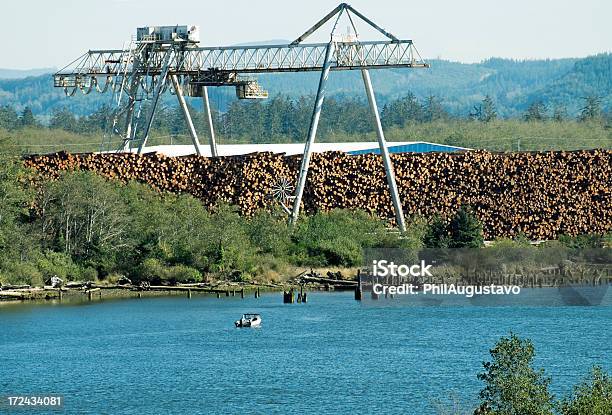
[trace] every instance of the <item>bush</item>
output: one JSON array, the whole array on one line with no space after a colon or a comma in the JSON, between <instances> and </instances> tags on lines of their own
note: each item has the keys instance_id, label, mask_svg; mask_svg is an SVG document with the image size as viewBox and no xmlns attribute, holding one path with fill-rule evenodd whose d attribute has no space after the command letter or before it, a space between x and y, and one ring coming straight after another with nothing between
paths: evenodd
<instances>
[{"instance_id":1,"label":"bush","mask_svg":"<svg viewBox=\"0 0 612 415\"><path fill-rule=\"evenodd\" d=\"M84 281L94 281L98 279L98 274L97 270L91 267L87 267L81 270L81 279Z\"/></svg>"},{"instance_id":2,"label":"bush","mask_svg":"<svg viewBox=\"0 0 612 415\"><path fill-rule=\"evenodd\" d=\"M11 263L7 264L0 273L0 283L4 284L17 285L26 284L39 287L44 285L44 281L42 273L34 264L27 262L21 262L17 263Z\"/></svg>"},{"instance_id":3,"label":"bush","mask_svg":"<svg viewBox=\"0 0 612 415\"><path fill-rule=\"evenodd\" d=\"M599 367L595 366L588 377L581 383L575 387L572 395L561 402L559 408L562 415L608 415L612 414L612 378Z\"/></svg>"},{"instance_id":4,"label":"bush","mask_svg":"<svg viewBox=\"0 0 612 415\"><path fill-rule=\"evenodd\" d=\"M376 246L386 240L388 236L382 221L371 216L363 211L356 211L335 209L329 212L321 212L301 219L291 238L294 259L298 264L316 266L353 266L360 265L363 259L362 249Z\"/></svg>"},{"instance_id":5,"label":"bush","mask_svg":"<svg viewBox=\"0 0 612 415\"><path fill-rule=\"evenodd\" d=\"M202 281L202 277L201 273L197 270L193 268L183 265L177 265L166 268L165 272L167 281L173 284L178 283L196 283Z\"/></svg>"},{"instance_id":6,"label":"bush","mask_svg":"<svg viewBox=\"0 0 612 415\"><path fill-rule=\"evenodd\" d=\"M322 240L313 246L309 247L309 256L320 260L321 263L312 265L327 266L332 266L351 267L357 265L361 265L363 261L363 251L358 242L347 237L338 237L331 240Z\"/></svg>"},{"instance_id":7,"label":"bush","mask_svg":"<svg viewBox=\"0 0 612 415\"><path fill-rule=\"evenodd\" d=\"M196 269L183 265L169 266L154 258L146 258L138 268L134 279L136 282L145 280L150 282L154 285L158 285L164 283L172 284L181 283L199 282L203 279L201 273Z\"/></svg>"},{"instance_id":8,"label":"bush","mask_svg":"<svg viewBox=\"0 0 612 415\"><path fill-rule=\"evenodd\" d=\"M574 237L566 235L562 235L558 237L559 242L571 249L578 249L601 248L604 246L605 240L604 236L589 234L587 235L579 235Z\"/></svg>"},{"instance_id":9,"label":"bush","mask_svg":"<svg viewBox=\"0 0 612 415\"><path fill-rule=\"evenodd\" d=\"M68 255L60 252L47 251L37 260L37 266L41 273L45 281L54 276L58 277L65 281L72 281L81 279L81 268L73 262L72 258Z\"/></svg>"}]
</instances>

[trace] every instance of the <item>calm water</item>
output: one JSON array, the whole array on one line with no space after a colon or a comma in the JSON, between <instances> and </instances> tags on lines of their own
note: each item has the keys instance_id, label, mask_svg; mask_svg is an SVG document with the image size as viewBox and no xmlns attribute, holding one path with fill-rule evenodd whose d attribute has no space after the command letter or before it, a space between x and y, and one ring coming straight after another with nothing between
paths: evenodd
<instances>
[{"instance_id":1,"label":"calm water","mask_svg":"<svg viewBox=\"0 0 612 415\"><path fill-rule=\"evenodd\" d=\"M311 293L308 304L283 305L280 292L254 299L198 297L108 301L73 305L0 305L0 395L42 393L57 393L65 396L65 413L152 414L207 413L388 413L435 414L435 400L454 396L468 408L473 405L481 384L475 377L494 342L511 330L534 341L538 355L536 364L545 368L552 377L555 394L565 394L596 362L612 372L612 307L394 307L368 307L354 301L352 293ZM262 312L264 326L259 329L235 329L232 322L244 312Z\"/></svg>"}]
</instances>

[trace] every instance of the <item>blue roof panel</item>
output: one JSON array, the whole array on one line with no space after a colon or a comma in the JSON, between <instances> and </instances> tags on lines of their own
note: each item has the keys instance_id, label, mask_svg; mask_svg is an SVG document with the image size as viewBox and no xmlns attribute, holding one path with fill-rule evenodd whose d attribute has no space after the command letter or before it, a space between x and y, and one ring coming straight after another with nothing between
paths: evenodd
<instances>
[{"instance_id":1,"label":"blue roof panel","mask_svg":"<svg viewBox=\"0 0 612 415\"><path fill-rule=\"evenodd\" d=\"M417 153L436 152L458 152L467 150L466 148L449 146L447 145L442 145L434 143L420 142L394 146L392 145L388 146L389 153L400 153L413 152ZM351 151L347 154L355 155L364 154L380 154L380 149L378 148Z\"/></svg>"}]
</instances>

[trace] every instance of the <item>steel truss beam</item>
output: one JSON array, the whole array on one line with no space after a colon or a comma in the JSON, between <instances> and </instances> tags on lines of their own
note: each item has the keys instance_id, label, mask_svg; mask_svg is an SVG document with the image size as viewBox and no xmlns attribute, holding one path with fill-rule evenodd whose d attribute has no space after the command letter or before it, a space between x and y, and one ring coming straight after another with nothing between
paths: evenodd
<instances>
[{"instance_id":1,"label":"steel truss beam","mask_svg":"<svg viewBox=\"0 0 612 415\"><path fill-rule=\"evenodd\" d=\"M170 73L177 75L190 77L196 83L200 78L203 84L218 85L233 85L240 81L226 74L247 74L287 72L322 71L328 43L323 44L312 44L265 46L197 48L178 49L169 64ZM330 70L341 70L395 68L423 68L428 66L420 57L411 40L354 42L335 42L334 54L330 59ZM54 75L55 86L69 88L88 88L93 78L122 75L125 63L132 65L130 57L125 51L120 50L88 51L75 67L62 69ZM167 53L165 49L145 50L141 53L147 53L147 67L128 67L128 70L143 76L155 76L161 74L163 60Z\"/></svg>"}]
</instances>

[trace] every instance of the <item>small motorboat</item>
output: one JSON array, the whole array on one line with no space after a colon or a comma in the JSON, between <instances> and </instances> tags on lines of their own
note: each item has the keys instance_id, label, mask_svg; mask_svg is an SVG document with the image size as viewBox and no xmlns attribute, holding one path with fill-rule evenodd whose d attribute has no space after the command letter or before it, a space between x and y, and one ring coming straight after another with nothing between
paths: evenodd
<instances>
[{"instance_id":1,"label":"small motorboat","mask_svg":"<svg viewBox=\"0 0 612 415\"><path fill-rule=\"evenodd\" d=\"M243 314L243 315L240 320L235 321L235 326L240 328L245 327L257 327L261 325L261 321L262 321L260 314L250 313L246 313L248 314Z\"/></svg>"}]
</instances>

